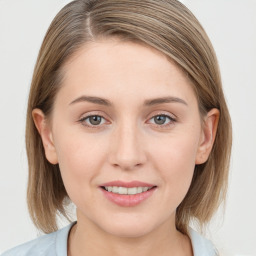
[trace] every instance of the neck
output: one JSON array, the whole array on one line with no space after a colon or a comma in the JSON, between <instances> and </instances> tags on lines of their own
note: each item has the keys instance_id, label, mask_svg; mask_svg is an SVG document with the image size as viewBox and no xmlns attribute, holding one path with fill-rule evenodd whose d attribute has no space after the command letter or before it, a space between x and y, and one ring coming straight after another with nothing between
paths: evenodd
<instances>
[{"instance_id":1,"label":"neck","mask_svg":"<svg viewBox=\"0 0 256 256\"><path fill-rule=\"evenodd\" d=\"M101 255L110 256L114 255L119 256L153 256L158 255L165 256L170 255L189 256L193 255L190 239L175 229L175 220L168 220L156 229L144 235L133 237L120 237L107 233L88 220L78 220L78 222L71 229L68 242L68 256L77 256L88 255L92 256Z\"/></svg>"}]
</instances>

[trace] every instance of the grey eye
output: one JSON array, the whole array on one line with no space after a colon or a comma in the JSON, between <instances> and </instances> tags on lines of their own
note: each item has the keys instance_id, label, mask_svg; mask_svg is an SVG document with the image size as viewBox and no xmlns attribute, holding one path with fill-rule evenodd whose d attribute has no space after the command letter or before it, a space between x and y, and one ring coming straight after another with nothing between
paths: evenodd
<instances>
[{"instance_id":1,"label":"grey eye","mask_svg":"<svg viewBox=\"0 0 256 256\"><path fill-rule=\"evenodd\" d=\"M154 122L159 125L165 124L166 120L168 117L163 115L159 115L154 117Z\"/></svg>"},{"instance_id":2,"label":"grey eye","mask_svg":"<svg viewBox=\"0 0 256 256\"><path fill-rule=\"evenodd\" d=\"M93 116L87 117L87 118L90 123L90 124L94 125L98 125L101 124L102 118L103 117L95 115Z\"/></svg>"}]
</instances>

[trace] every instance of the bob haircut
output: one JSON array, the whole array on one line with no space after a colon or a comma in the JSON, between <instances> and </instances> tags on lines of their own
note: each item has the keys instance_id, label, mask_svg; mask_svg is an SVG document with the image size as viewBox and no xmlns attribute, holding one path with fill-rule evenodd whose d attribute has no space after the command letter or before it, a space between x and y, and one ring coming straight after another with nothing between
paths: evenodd
<instances>
[{"instance_id":1,"label":"bob haircut","mask_svg":"<svg viewBox=\"0 0 256 256\"><path fill-rule=\"evenodd\" d=\"M28 103L26 127L26 146L28 159L29 173L27 196L28 208L32 219L37 228L46 233L54 232L58 229L56 216L62 215L68 218L66 209L69 199L62 180L58 164L53 166L46 159L41 138L34 124L32 116L32 110L39 107L44 113L46 118L50 118L56 95L61 87L61 83L64 75L62 67L78 50L88 42L98 41L114 37L122 41L139 43L158 50L166 55L171 61L176 63L189 78L198 101L199 110L202 120L206 113L213 108L217 108L221 112L215 141L208 160L203 164L195 166L193 179L187 195L178 207L176 213L176 228L183 233L187 233L188 226L191 220L198 222L201 228L209 221L226 196L232 137L231 132L231 121L223 93L221 79L215 53L207 34L192 13L182 4L176 0L75 0L66 5L56 16L52 22L44 38L35 67L30 92Z\"/></svg>"}]
</instances>

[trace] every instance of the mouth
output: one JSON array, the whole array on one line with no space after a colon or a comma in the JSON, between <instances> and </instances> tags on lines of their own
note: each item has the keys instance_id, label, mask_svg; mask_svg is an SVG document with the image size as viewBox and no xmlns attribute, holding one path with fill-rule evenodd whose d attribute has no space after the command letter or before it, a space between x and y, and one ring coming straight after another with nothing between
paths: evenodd
<instances>
[{"instance_id":1,"label":"mouth","mask_svg":"<svg viewBox=\"0 0 256 256\"><path fill-rule=\"evenodd\" d=\"M111 192L115 194L126 195L133 195L140 194L149 190L157 186L145 187L133 187L127 188L129 187L115 186L102 186L100 187L106 191Z\"/></svg>"},{"instance_id":2,"label":"mouth","mask_svg":"<svg viewBox=\"0 0 256 256\"><path fill-rule=\"evenodd\" d=\"M130 182L114 181L101 185L100 188L106 198L113 203L119 206L126 207L136 206L137 205L143 202L147 199L153 194L157 187L157 186L154 185L137 181Z\"/></svg>"}]
</instances>

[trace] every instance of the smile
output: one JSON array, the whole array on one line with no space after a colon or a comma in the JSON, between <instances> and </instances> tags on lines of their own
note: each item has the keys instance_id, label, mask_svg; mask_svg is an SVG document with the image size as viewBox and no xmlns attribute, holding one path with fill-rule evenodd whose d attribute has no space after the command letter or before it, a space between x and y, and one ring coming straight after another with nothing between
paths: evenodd
<instances>
[{"instance_id":1,"label":"smile","mask_svg":"<svg viewBox=\"0 0 256 256\"><path fill-rule=\"evenodd\" d=\"M117 194L126 195L134 195L142 193L147 191L151 189L153 187L134 187L126 188L128 187L107 186L102 187L107 191L110 192Z\"/></svg>"},{"instance_id":2,"label":"smile","mask_svg":"<svg viewBox=\"0 0 256 256\"><path fill-rule=\"evenodd\" d=\"M138 181L127 182L119 181L113 181L101 185L100 188L103 193L104 197L112 203L122 207L129 207L136 206L142 203L147 200L154 194L158 187L153 184L146 183Z\"/></svg>"}]
</instances>

